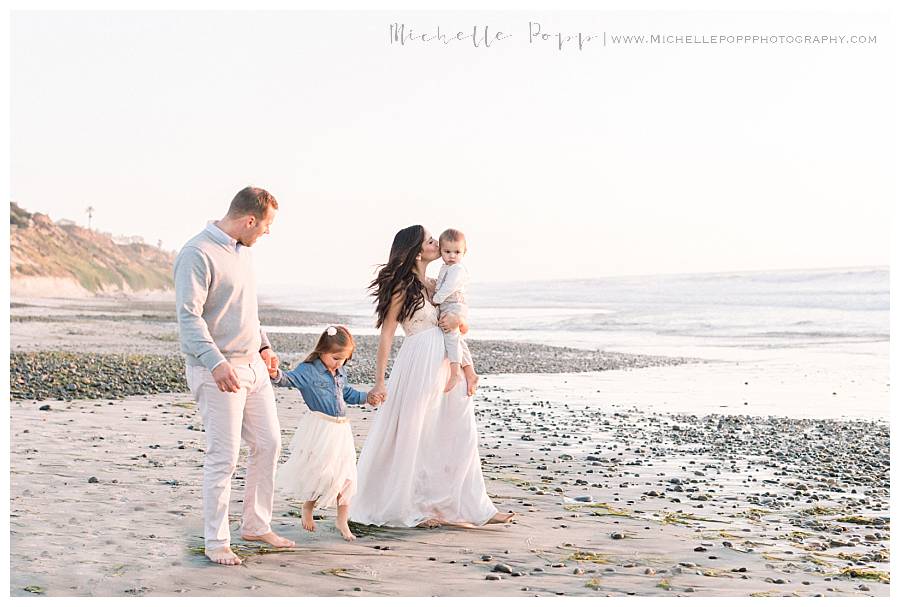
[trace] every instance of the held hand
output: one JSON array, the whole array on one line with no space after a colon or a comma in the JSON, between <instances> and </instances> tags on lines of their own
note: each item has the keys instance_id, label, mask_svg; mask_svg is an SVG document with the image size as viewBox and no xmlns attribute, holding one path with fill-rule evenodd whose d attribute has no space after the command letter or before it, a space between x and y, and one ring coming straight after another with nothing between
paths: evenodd
<instances>
[{"instance_id":1,"label":"held hand","mask_svg":"<svg viewBox=\"0 0 900 607\"><path fill-rule=\"evenodd\" d=\"M381 394L377 394L373 392L369 392L367 396L366 402L371 406L376 407L383 402L383 397Z\"/></svg>"},{"instance_id":2,"label":"held hand","mask_svg":"<svg viewBox=\"0 0 900 607\"><path fill-rule=\"evenodd\" d=\"M369 393L369 397L370 397L378 404L382 403L387 397L387 392L385 386L382 384L376 384L375 388Z\"/></svg>"},{"instance_id":3,"label":"held hand","mask_svg":"<svg viewBox=\"0 0 900 607\"><path fill-rule=\"evenodd\" d=\"M460 327L460 318L456 314L448 313L441 316L438 324L444 332L449 332Z\"/></svg>"},{"instance_id":4,"label":"held hand","mask_svg":"<svg viewBox=\"0 0 900 607\"><path fill-rule=\"evenodd\" d=\"M240 382L232 366L227 361L220 364L213 369L212 375L220 391L225 392L240 392Z\"/></svg>"},{"instance_id":5,"label":"held hand","mask_svg":"<svg viewBox=\"0 0 900 607\"><path fill-rule=\"evenodd\" d=\"M465 334L468 332L469 328L468 324L464 322L461 322L459 326L459 330L461 334Z\"/></svg>"},{"instance_id":6,"label":"held hand","mask_svg":"<svg viewBox=\"0 0 900 607\"><path fill-rule=\"evenodd\" d=\"M269 375L274 378L277 373L278 366L280 362L279 357L270 347L260 352L260 356L266 365Z\"/></svg>"}]
</instances>

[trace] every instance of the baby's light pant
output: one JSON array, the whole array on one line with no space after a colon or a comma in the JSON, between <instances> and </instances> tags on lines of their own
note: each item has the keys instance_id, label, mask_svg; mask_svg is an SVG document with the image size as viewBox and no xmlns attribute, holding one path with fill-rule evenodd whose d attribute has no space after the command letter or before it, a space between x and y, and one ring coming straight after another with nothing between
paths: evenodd
<instances>
[{"instance_id":1,"label":"baby's light pant","mask_svg":"<svg viewBox=\"0 0 900 607\"><path fill-rule=\"evenodd\" d=\"M446 352L451 363L460 363L464 366L471 363L471 358L468 354L468 349L459 330L457 329L449 332L444 332L443 336ZM461 322L465 321L468 313L468 307L466 304L454 303L445 303L440 306L440 314L453 314L458 316Z\"/></svg>"}]
</instances>

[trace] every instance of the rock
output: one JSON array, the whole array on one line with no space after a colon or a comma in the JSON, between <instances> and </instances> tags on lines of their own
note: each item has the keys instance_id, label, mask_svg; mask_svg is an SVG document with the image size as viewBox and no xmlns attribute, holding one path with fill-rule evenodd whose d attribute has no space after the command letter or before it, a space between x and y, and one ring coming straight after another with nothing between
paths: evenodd
<instances>
[{"instance_id":1,"label":"rock","mask_svg":"<svg viewBox=\"0 0 900 607\"><path fill-rule=\"evenodd\" d=\"M497 581L502 579L501 576L497 575L498 574L488 573L485 578L486 580Z\"/></svg>"},{"instance_id":2,"label":"rock","mask_svg":"<svg viewBox=\"0 0 900 607\"><path fill-rule=\"evenodd\" d=\"M97 477L95 476L91 476L88 480L87 482L90 483L99 483L99 481Z\"/></svg>"},{"instance_id":3,"label":"rock","mask_svg":"<svg viewBox=\"0 0 900 607\"><path fill-rule=\"evenodd\" d=\"M492 555L491 555L486 554L481 556L481 560L487 562L492 560L493 559Z\"/></svg>"},{"instance_id":4,"label":"rock","mask_svg":"<svg viewBox=\"0 0 900 607\"><path fill-rule=\"evenodd\" d=\"M512 568L508 565L504 563L496 563L491 571L502 573L513 574Z\"/></svg>"},{"instance_id":5,"label":"rock","mask_svg":"<svg viewBox=\"0 0 900 607\"><path fill-rule=\"evenodd\" d=\"M47 411L51 410L51 406L48 404L46 404L39 407L39 410L43 411Z\"/></svg>"}]
</instances>

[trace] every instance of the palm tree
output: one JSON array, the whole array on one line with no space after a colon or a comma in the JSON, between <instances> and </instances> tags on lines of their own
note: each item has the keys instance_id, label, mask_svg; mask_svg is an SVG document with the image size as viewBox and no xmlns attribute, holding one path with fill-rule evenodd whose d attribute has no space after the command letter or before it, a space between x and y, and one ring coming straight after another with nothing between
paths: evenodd
<instances>
[{"instance_id":1,"label":"palm tree","mask_svg":"<svg viewBox=\"0 0 900 607\"><path fill-rule=\"evenodd\" d=\"M93 214L95 210L93 206L88 206L86 210L86 211L88 215L88 225L89 231L91 228L91 222Z\"/></svg>"}]
</instances>

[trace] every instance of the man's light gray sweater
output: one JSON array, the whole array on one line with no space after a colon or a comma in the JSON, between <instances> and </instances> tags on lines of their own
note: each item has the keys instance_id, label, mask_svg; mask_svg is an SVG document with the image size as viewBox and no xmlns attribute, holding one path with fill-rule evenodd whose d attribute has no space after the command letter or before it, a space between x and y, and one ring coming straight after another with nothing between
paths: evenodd
<instances>
[{"instance_id":1,"label":"man's light gray sweater","mask_svg":"<svg viewBox=\"0 0 900 607\"><path fill-rule=\"evenodd\" d=\"M206 229L187 242L177 256L174 266L177 317L182 350L188 365L204 366L211 371L226 359L233 364L250 363L261 347L270 345L260 325L255 280L253 274L250 249L240 244L210 221Z\"/></svg>"}]
</instances>

